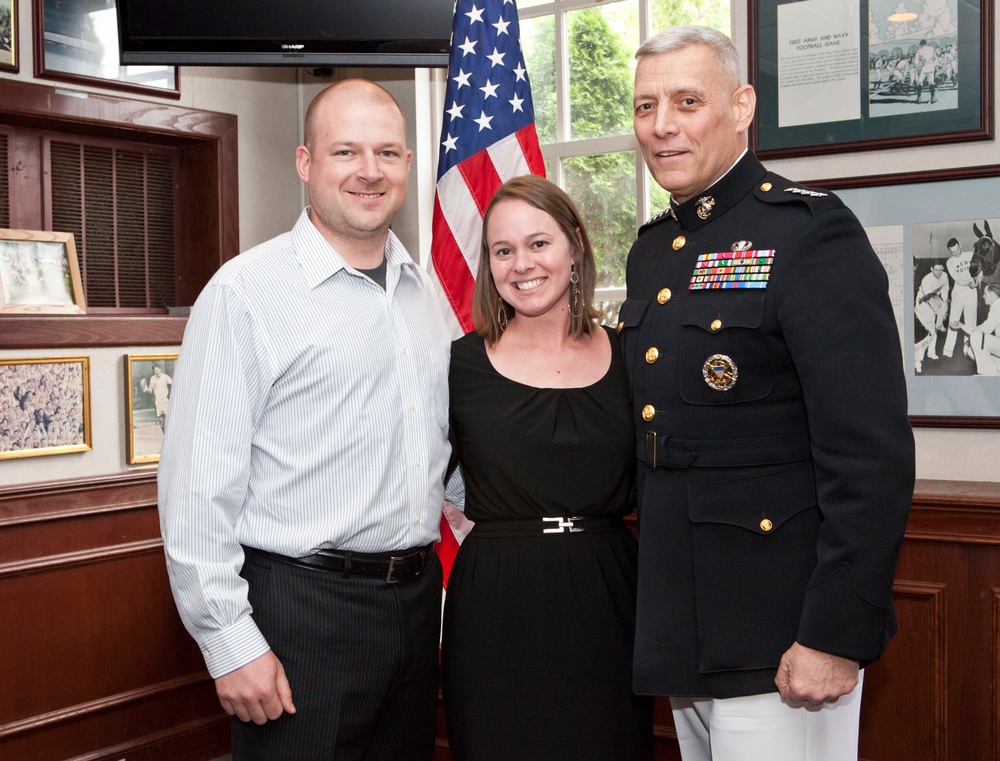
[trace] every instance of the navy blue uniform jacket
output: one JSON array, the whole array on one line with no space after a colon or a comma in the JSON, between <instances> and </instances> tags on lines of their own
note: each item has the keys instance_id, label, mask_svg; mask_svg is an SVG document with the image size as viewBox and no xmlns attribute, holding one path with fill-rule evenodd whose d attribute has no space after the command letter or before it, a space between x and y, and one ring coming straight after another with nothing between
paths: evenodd
<instances>
[{"instance_id":1,"label":"navy blue uniform jacket","mask_svg":"<svg viewBox=\"0 0 1000 761\"><path fill-rule=\"evenodd\" d=\"M705 192L642 226L627 263L627 298L620 312L619 330L632 390L634 423L637 433L640 559L634 683L637 694L725 697L771 692L781 655L796 641L808 647L867 663L878 659L897 629L890 590L914 485L914 444L909 424L899 338L887 290L887 276L856 217L834 195L805 188L767 171L749 151L727 175ZM764 288L690 289L690 281L702 254L760 251Z\"/></svg>"}]
</instances>

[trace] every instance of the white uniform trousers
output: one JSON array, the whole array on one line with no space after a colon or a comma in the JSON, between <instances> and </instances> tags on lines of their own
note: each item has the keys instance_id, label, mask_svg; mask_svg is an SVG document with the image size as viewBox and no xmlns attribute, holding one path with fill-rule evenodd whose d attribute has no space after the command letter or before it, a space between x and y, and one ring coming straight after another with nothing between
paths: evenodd
<instances>
[{"instance_id":1,"label":"white uniform trousers","mask_svg":"<svg viewBox=\"0 0 1000 761\"><path fill-rule=\"evenodd\" d=\"M856 689L836 702L815 709L793 708L783 703L777 692L729 699L692 698L670 698L683 761L857 761L859 724L863 675L862 669Z\"/></svg>"}]
</instances>

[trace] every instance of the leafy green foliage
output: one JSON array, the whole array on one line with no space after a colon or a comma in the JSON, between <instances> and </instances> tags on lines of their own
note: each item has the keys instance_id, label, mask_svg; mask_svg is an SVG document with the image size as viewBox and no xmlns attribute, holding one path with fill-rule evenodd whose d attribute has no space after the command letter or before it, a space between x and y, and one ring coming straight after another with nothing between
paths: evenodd
<instances>
[{"instance_id":1,"label":"leafy green foliage","mask_svg":"<svg viewBox=\"0 0 1000 761\"><path fill-rule=\"evenodd\" d=\"M638 3L625 3L582 9L568 13L570 134L562 139L575 140L631 133L633 58L638 25ZM628 151L563 159L564 188L578 206L587 225L598 263L598 287L624 286L625 261L635 235L640 210L636 198L635 155ZM545 16L521 21L522 37L539 138L543 145L557 141L557 117L556 44L554 16ZM702 24L730 33L730 3L726 0L651 0L653 25L656 30L671 25ZM651 182L652 207L655 211L664 208L670 196Z\"/></svg>"}]
</instances>

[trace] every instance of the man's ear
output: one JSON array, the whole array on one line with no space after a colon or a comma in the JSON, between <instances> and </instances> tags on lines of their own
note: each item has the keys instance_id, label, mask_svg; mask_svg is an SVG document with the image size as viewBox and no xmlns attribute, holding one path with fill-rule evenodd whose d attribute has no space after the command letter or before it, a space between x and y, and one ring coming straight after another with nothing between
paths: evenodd
<instances>
[{"instance_id":1,"label":"man's ear","mask_svg":"<svg viewBox=\"0 0 1000 761\"><path fill-rule=\"evenodd\" d=\"M743 134L749 129L754 117L756 105L756 95L752 86L747 84L738 88L733 95L733 105L738 131Z\"/></svg>"},{"instance_id":2,"label":"man's ear","mask_svg":"<svg viewBox=\"0 0 1000 761\"><path fill-rule=\"evenodd\" d=\"M309 183L309 173L311 162L311 155L308 148L303 145L299 145L296 150L295 162L297 174L303 182Z\"/></svg>"}]
</instances>

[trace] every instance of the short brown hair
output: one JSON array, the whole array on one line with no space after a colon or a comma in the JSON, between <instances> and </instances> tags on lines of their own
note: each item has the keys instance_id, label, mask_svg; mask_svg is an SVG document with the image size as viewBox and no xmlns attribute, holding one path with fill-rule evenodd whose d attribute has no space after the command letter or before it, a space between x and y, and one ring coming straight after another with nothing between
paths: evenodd
<instances>
[{"instance_id":1,"label":"short brown hair","mask_svg":"<svg viewBox=\"0 0 1000 761\"><path fill-rule=\"evenodd\" d=\"M501 311L509 319L514 313L513 307L502 299L492 276L487 228L492 212L499 203L509 200L520 200L548 214L557 224L568 239L579 279L580 302L576 314L570 311L569 335L575 337L590 334L595 328L595 320L601 314L594 306L594 291L596 283L596 266L589 237L578 210L567 194L554 183L539 175L524 175L509 180L500 187L491 200L484 214L479 265L473 297L473 316L477 331L491 347L499 341L503 331L500 316Z\"/></svg>"}]
</instances>

